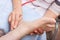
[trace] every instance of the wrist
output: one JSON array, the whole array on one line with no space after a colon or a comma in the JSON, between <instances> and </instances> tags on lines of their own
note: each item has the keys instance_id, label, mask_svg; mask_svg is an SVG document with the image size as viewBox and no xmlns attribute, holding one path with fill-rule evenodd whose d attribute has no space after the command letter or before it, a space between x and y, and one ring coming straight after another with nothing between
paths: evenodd
<instances>
[{"instance_id":1,"label":"wrist","mask_svg":"<svg viewBox=\"0 0 60 40\"><path fill-rule=\"evenodd\" d=\"M29 32L30 28L29 29L30 25L24 22L23 22L21 23L20 23L18 27L19 31L23 32L22 33L22 35L24 35L29 34L30 30Z\"/></svg>"},{"instance_id":2,"label":"wrist","mask_svg":"<svg viewBox=\"0 0 60 40\"><path fill-rule=\"evenodd\" d=\"M39 19L34 22L34 27L35 25L38 29L38 27L42 27L45 23L44 19L42 18L40 19Z\"/></svg>"},{"instance_id":3,"label":"wrist","mask_svg":"<svg viewBox=\"0 0 60 40\"><path fill-rule=\"evenodd\" d=\"M56 13L49 9L45 14L44 17L56 18L58 15L58 13Z\"/></svg>"}]
</instances>

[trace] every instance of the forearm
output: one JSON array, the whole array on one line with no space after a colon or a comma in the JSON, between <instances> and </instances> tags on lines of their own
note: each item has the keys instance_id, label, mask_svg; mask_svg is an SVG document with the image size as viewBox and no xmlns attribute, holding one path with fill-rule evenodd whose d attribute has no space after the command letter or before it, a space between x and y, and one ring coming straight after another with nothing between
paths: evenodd
<instances>
[{"instance_id":1,"label":"forearm","mask_svg":"<svg viewBox=\"0 0 60 40\"><path fill-rule=\"evenodd\" d=\"M57 1L52 4L47 12L47 11L45 16L48 16L48 17L53 17L53 18L56 18L57 16L60 15L60 6L57 4L58 2ZM57 2L57 3L56 2Z\"/></svg>"},{"instance_id":2,"label":"forearm","mask_svg":"<svg viewBox=\"0 0 60 40\"><path fill-rule=\"evenodd\" d=\"M4 36L0 37L0 40L18 40L23 37L26 33L25 32L27 31L24 31L28 29L21 28L22 26L19 28L14 29L16 30L11 31L7 34Z\"/></svg>"},{"instance_id":3,"label":"forearm","mask_svg":"<svg viewBox=\"0 0 60 40\"><path fill-rule=\"evenodd\" d=\"M21 7L21 5L22 1L20 0L12 0L13 6L14 9L18 9L16 8L20 9Z\"/></svg>"},{"instance_id":4,"label":"forearm","mask_svg":"<svg viewBox=\"0 0 60 40\"><path fill-rule=\"evenodd\" d=\"M50 17L55 18L58 16L57 14L50 10L48 10L45 14L46 17Z\"/></svg>"},{"instance_id":5,"label":"forearm","mask_svg":"<svg viewBox=\"0 0 60 40\"><path fill-rule=\"evenodd\" d=\"M0 40L18 40L22 38L24 36L28 34L34 30L34 29L39 27L44 23L40 20L35 21L37 22L31 23L24 23L24 22L19 25L15 30L11 31L7 34L4 36L0 37ZM40 24L38 23L41 22Z\"/></svg>"},{"instance_id":6,"label":"forearm","mask_svg":"<svg viewBox=\"0 0 60 40\"><path fill-rule=\"evenodd\" d=\"M20 0L12 0L13 6L13 10L15 10L19 12L21 15L22 13L22 5L21 7L22 1Z\"/></svg>"}]
</instances>

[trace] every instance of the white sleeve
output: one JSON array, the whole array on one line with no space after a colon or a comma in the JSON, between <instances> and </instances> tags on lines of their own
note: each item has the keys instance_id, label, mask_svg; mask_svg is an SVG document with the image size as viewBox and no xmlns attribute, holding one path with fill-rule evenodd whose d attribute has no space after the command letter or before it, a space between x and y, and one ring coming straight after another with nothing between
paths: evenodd
<instances>
[{"instance_id":1,"label":"white sleeve","mask_svg":"<svg viewBox=\"0 0 60 40\"><path fill-rule=\"evenodd\" d=\"M53 3L51 7L49 9L53 11L55 14L59 15L60 11L60 6L59 6L55 3Z\"/></svg>"}]
</instances>

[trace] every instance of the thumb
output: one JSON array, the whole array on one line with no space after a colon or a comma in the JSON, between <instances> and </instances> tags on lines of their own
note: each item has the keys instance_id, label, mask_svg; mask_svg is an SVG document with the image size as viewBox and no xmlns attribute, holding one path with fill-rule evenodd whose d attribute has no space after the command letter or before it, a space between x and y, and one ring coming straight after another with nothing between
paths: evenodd
<instances>
[{"instance_id":1,"label":"thumb","mask_svg":"<svg viewBox=\"0 0 60 40\"><path fill-rule=\"evenodd\" d=\"M49 18L45 21L47 21L47 23L51 24L55 24L56 22L57 21L53 18Z\"/></svg>"}]
</instances>

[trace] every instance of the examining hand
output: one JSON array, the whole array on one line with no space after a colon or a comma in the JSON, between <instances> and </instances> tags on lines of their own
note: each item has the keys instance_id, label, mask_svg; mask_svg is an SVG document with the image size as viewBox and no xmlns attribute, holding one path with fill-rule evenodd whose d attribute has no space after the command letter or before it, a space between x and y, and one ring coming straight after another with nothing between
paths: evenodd
<instances>
[{"instance_id":1,"label":"examining hand","mask_svg":"<svg viewBox=\"0 0 60 40\"><path fill-rule=\"evenodd\" d=\"M44 17L50 17L50 18L54 18L55 19L58 16L57 13L55 13L53 11L49 10L45 14ZM40 34L44 32L44 30L42 28L37 29L32 34L35 34L36 33L36 34ZM55 24L49 24L48 26L51 26L51 27L48 27L47 30L46 30L47 32L54 28L51 28L52 26L55 26ZM41 29L39 30L39 29ZM41 31L40 31L41 30Z\"/></svg>"},{"instance_id":2,"label":"examining hand","mask_svg":"<svg viewBox=\"0 0 60 40\"><path fill-rule=\"evenodd\" d=\"M11 29L12 30L16 28L18 26L19 22L22 18L22 5L21 7L22 0L12 0L13 7L13 11L11 13L9 17L9 21ZM16 27L13 26L16 25ZM20 17L21 17L21 18L20 19Z\"/></svg>"},{"instance_id":3,"label":"examining hand","mask_svg":"<svg viewBox=\"0 0 60 40\"><path fill-rule=\"evenodd\" d=\"M18 11L20 10L13 10L10 15L9 17L9 21L11 29L12 30L15 28L17 28L13 26L16 25L17 27L19 22L22 18L22 14Z\"/></svg>"},{"instance_id":4,"label":"examining hand","mask_svg":"<svg viewBox=\"0 0 60 40\"><path fill-rule=\"evenodd\" d=\"M43 34L45 30L46 31L48 31L46 32L54 30L55 24L56 23L49 24L51 23L48 23L43 26L34 30L35 31L31 33L31 35L34 34ZM52 19L53 20L55 18L46 17L41 18L43 19L48 18L46 20L51 20ZM41 28L44 27L46 28ZM45 22L45 21L44 20L44 22ZM46 21L46 22L47 22L48 21ZM53 22L53 21L52 20L52 22Z\"/></svg>"}]
</instances>

